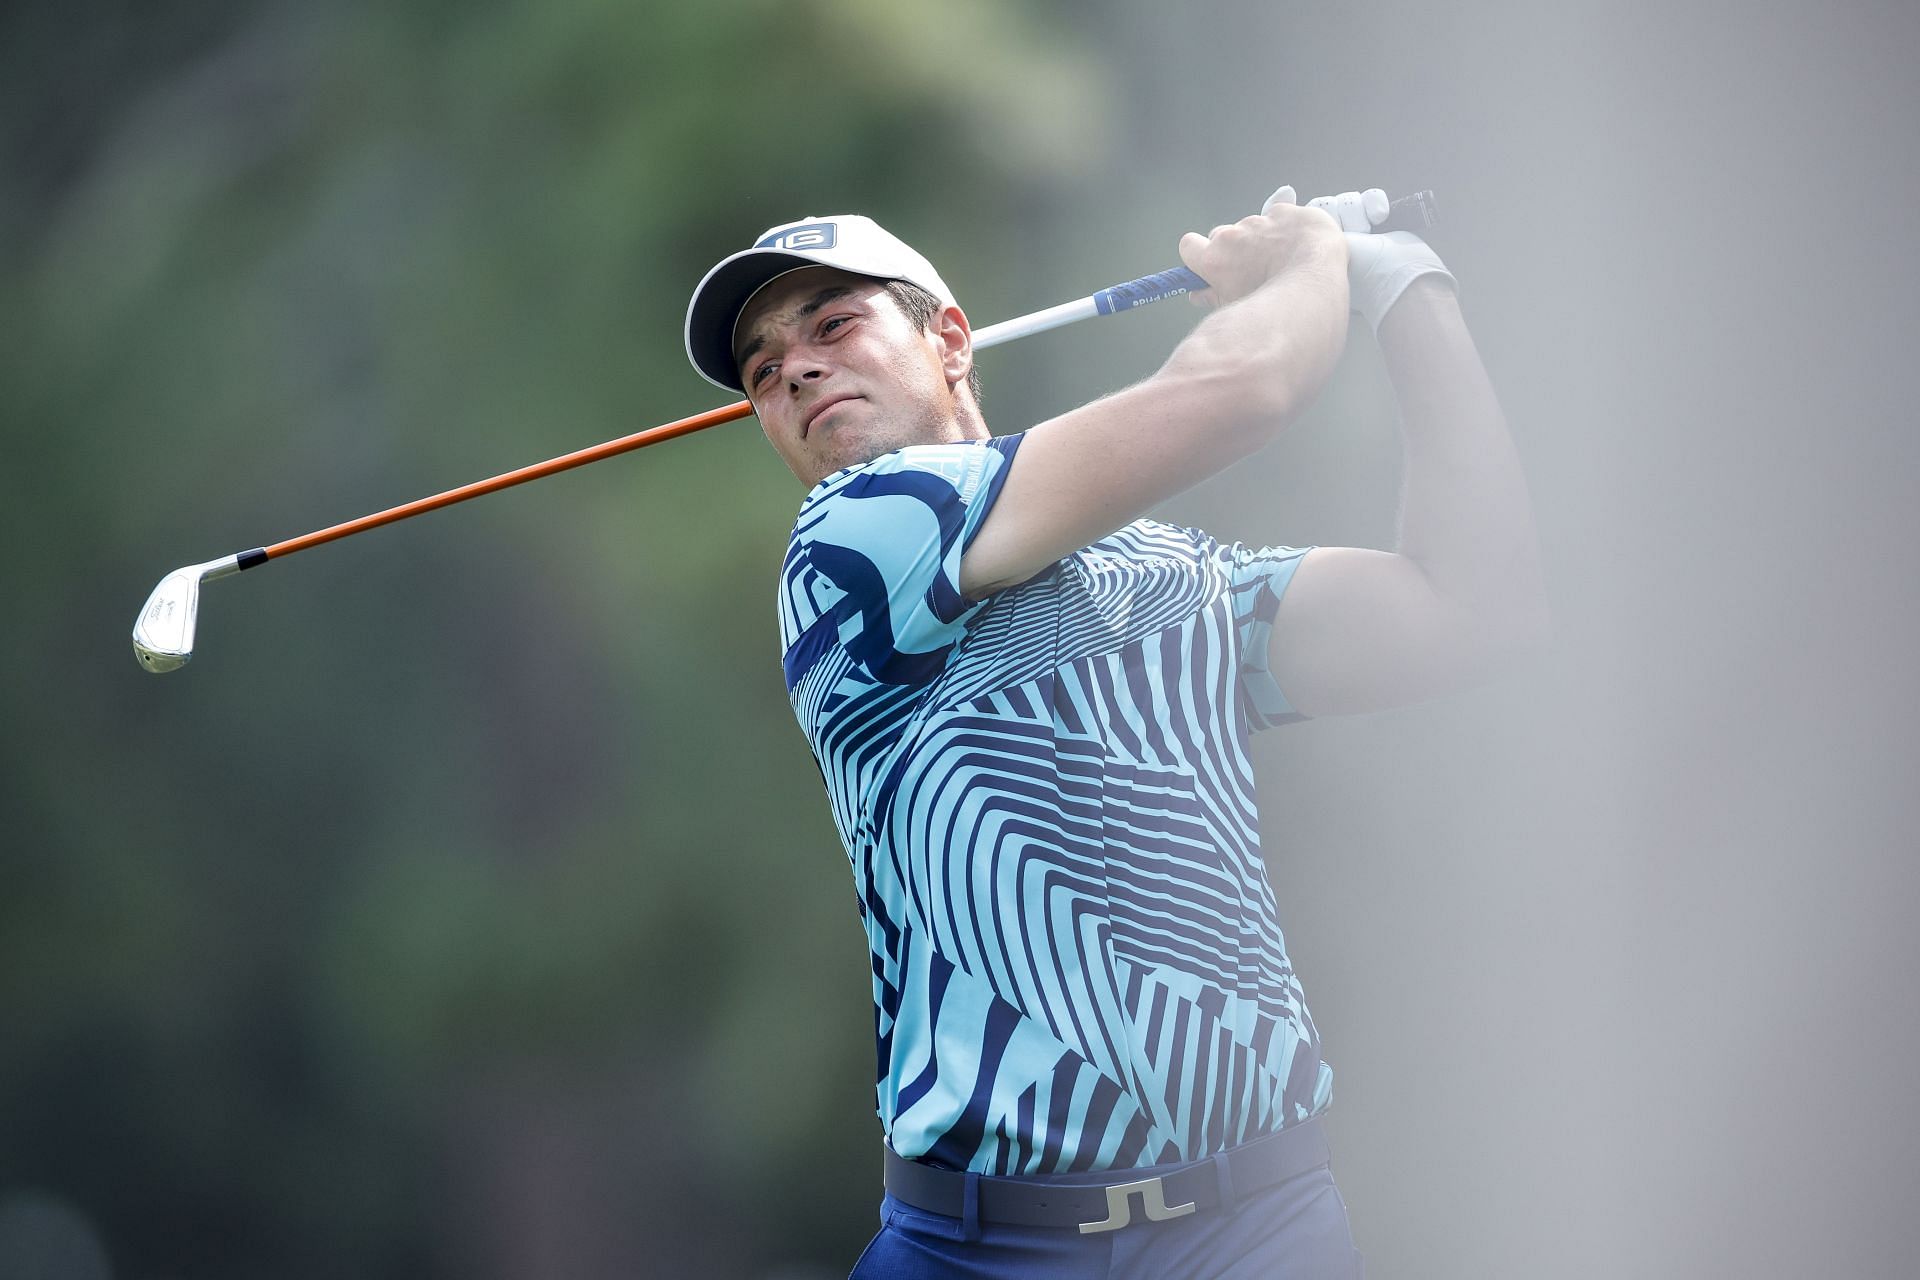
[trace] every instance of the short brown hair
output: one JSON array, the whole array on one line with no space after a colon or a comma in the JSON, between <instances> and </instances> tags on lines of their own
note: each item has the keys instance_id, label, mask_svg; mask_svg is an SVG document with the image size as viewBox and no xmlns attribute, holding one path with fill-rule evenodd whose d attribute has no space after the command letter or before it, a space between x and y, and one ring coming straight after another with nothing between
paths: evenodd
<instances>
[{"instance_id":1,"label":"short brown hair","mask_svg":"<svg viewBox=\"0 0 1920 1280\"><path fill-rule=\"evenodd\" d=\"M885 281L884 289L905 316L923 330L932 331L936 319L944 308L944 304L924 288L904 280ZM967 382L976 406L980 405L982 398L981 380L978 366L976 362L970 369Z\"/></svg>"}]
</instances>

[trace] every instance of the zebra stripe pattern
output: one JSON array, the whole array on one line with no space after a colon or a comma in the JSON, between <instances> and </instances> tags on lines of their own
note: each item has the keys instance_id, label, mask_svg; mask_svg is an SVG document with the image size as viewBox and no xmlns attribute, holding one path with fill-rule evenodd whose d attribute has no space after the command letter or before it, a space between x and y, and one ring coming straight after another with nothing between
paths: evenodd
<instances>
[{"instance_id":1,"label":"zebra stripe pattern","mask_svg":"<svg viewBox=\"0 0 1920 1280\"><path fill-rule=\"evenodd\" d=\"M1325 1110L1332 1080L1285 945L1261 855L1248 733L1298 719L1266 668L1267 640L1280 597L1304 550L1228 547L1199 531L1139 520L989 600L969 604L958 595L960 557L997 497L1021 436L976 443L909 447L827 478L803 503L783 569L779 599L787 688L821 771L852 870L872 958L878 1114L897 1152L983 1173L1028 1175L1116 1169L1202 1157Z\"/></svg>"}]
</instances>

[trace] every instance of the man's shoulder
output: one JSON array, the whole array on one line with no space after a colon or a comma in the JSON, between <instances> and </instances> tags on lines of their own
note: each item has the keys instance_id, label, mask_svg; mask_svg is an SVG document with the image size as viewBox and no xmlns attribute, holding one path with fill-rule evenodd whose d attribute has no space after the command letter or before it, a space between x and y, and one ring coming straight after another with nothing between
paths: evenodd
<instances>
[{"instance_id":1,"label":"man's shoulder","mask_svg":"<svg viewBox=\"0 0 1920 1280\"><path fill-rule=\"evenodd\" d=\"M977 607L962 596L956 582L960 552L989 509L1019 440L1007 438L906 446L831 474L813 488L798 513L783 562L778 591L783 644L790 648L818 627L817 643L827 644L830 629L854 612L864 617L864 642L877 649L883 642L901 652L931 651L951 642L954 631Z\"/></svg>"},{"instance_id":2,"label":"man's shoulder","mask_svg":"<svg viewBox=\"0 0 1920 1280\"><path fill-rule=\"evenodd\" d=\"M834 472L818 482L803 500L795 530L796 536L803 530L808 514L838 499L870 497L898 493L918 496L932 502L954 495L968 503L1016 452L1021 436L1007 437L903 446Z\"/></svg>"}]
</instances>

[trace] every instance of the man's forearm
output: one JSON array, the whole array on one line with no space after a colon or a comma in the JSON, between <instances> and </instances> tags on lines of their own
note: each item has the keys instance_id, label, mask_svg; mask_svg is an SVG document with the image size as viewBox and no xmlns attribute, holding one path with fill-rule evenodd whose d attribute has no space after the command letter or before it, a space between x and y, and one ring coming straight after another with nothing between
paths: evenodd
<instances>
[{"instance_id":1,"label":"man's forearm","mask_svg":"<svg viewBox=\"0 0 1920 1280\"><path fill-rule=\"evenodd\" d=\"M1536 535L1525 479L1500 406L1465 323L1450 283L1428 276L1415 282L1381 321L1378 335L1401 411L1405 464L1399 554L1417 564L1438 596L1482 625L1531 641L1545 630L1547 611Z\"/></svg>"},{"instance_id":2,"label":"man's forearm","mask_svg":"<svg viewBox=\"0 0 1920 1280\"><path fill-rule=\"evenodd\" d=\"M1217 425L1254 434L1254 447L1265 444L1313 401L1338 363L1348 332L1347 264L1344 243L1335 233L1297 255L1289 268L1212 313L1181 342L1156 378L1178 389L1185 425L1182 433L1190 438Z\"/></svg>"},{"instance_id":3,"label":"man's forearm","mask_svg":"<svg viewBox=\"0 0 1920 1280\"><path fill-rule=\"evenodd\" d=\"M1023 581L1061 558L1122 527L1164 500L1256 451L1318 394L1346 339L1349 302L1345 243L1320 212L1288 208L1279 216L1244 221L1210 239L1193 234L1182 240L1182 255L1225 303L1182 342L1160 371L1132 386L1029 429L993 508L963 556L960 579L962 593L973 600Z\"/></svg>"}]
</instances>

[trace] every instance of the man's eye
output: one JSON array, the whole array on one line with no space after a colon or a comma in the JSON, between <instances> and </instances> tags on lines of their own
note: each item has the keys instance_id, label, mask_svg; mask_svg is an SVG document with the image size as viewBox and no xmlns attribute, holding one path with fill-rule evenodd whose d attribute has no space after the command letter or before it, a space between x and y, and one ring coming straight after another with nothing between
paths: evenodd
<instances>
[{"instance_id":1,"label":"man's eye","mask_svg":"<svg viewBox=\"0 0 1920 1280\"><path fill-rule=\"evenodd\" d=\"M821 332L824 334L833 332L838 327L848 322L851 317L838 316L827 319L821 326Z\"/></svg>"},{"instance_id":2,"label":"man's eye","mask_svg":"<svg viewBox=\"0 0 1920 1280\"><path fill-rule=\"evenodd\" d=\"M770 362L757 368L752 375L752 385L758 387L777 366Z\"/></svg>"}]
</instances>

